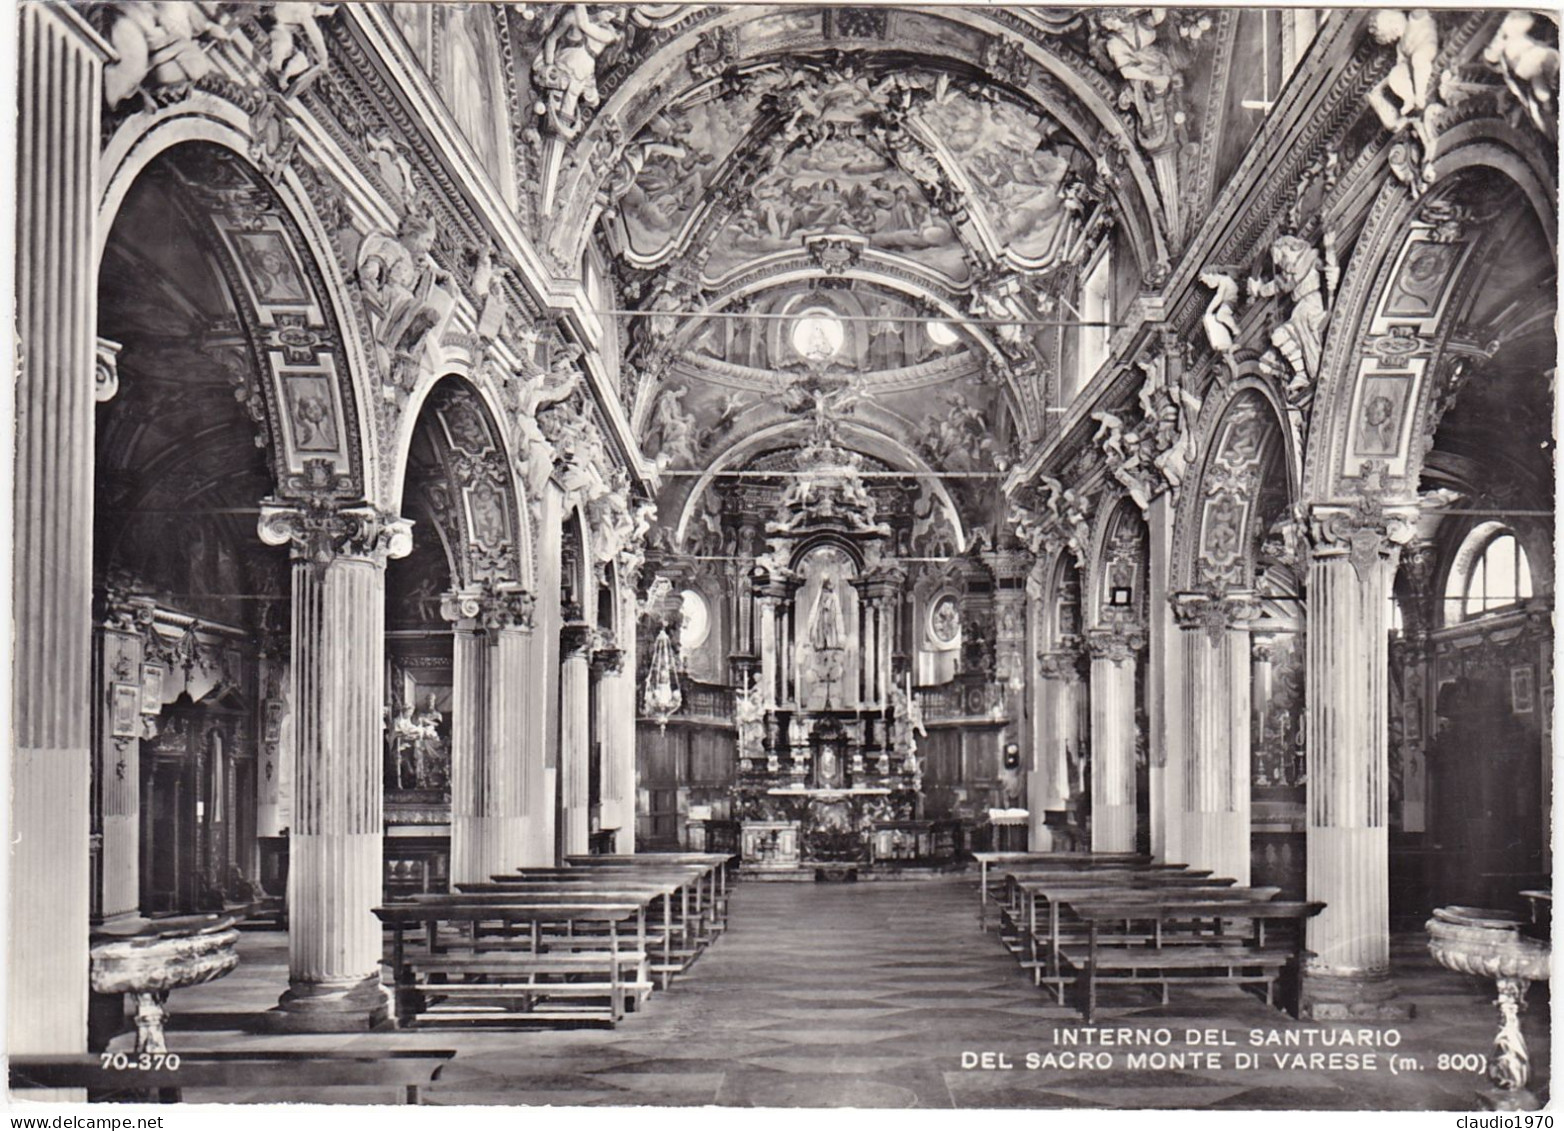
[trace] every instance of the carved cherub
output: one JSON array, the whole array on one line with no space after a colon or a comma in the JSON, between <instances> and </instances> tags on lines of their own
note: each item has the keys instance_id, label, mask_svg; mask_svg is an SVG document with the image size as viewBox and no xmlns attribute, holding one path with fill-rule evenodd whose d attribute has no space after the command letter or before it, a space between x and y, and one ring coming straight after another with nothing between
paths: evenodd
<instances>
[{"instance_id":1,"label":"carved cherub","mask_svg":"<svg viewBox=\"0 0 1564 1131\"><path fill-rule=\"evenodd\" d=\"M1499 70L1511 92L1525 109L1533 124L1548 137L1557 132L1556 111L1560 70L1560 51L1531 35L1537 17L1527 12L1513 12L1506 17L1483 53L1484 62ZM1556 116L1549 120L1549 110Z\"/></svg>"},{"instance_id":2,"label":"carved cherub","mask_svg":"<svg viewBox=\"0 0 1564 1131\"><path fill-rule=\"evenodd\" d=\"M338 3L298 2L289 0L271 5L272 28L270 33L271 49L268 66L286 95L298 95L325 69L329 61L327 46L318 21L333 14L338 7Z\"/></svg>"},{"instance_id":3,"label":"carved cherub","mask_svg":"<svg viewBox=\"0 0 1564 1131\"><path fill-rule=\"evenodd\" d=\"M1208 269L1199 276L1200 282L1215 292L1202 318L1202 324L1212 350L1221 356L1228 357L1234 352L1239 332L1234 306L1239 297L1239 287L1228 274Z\"/></svg>"}]
</instances>

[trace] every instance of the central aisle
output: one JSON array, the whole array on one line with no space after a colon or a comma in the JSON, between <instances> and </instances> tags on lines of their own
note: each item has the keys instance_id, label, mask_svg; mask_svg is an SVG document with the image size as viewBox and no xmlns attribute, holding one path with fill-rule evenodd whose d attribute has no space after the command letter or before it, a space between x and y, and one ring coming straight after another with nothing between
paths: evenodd
<instances>
[{"instance_id":1,"label":"central aisle","mask_svg":"<svg viewBox=\"0 0 1564 1131\"><path fill-rule=\"evenodd\" d=\"M739 881L732 890L731 928L682 976L614 1030L519 1031L443 1028L297 1037L236 1031L233 1024L269 1009L286 977L283 936L245 936L241 968L228 978L175 995L170 1047L452 1048L458 1054L423 1096L429 1104L1018 1108L1100 1107L1472 1110L1475 1078L1456 1072L1386 1073L1130 1069L1120 1048L1107 1070L1025 1066L1026 1054L1074 1051L1056 1043L1056 1031L1081 1030L1080 1014L1033 986L993 934L977 930L974 876L938 880L841 884ZM1491 987L1433 967L1421 935L1396 939L1397 984L1419 1015L1399 1025L1406 1050L1424 1058L1489 1048ZM1251 1029L1307 1028L1235 987L1181 987L1165 1009L1153 995L1118 994L1101 1012L1105 1025L1168 1026L1182 1047L1186 1029L1214 1030L1240 1048ZM387 1102L386 1090L342 1089L186 1094L191 1102ZM1538 1086L1545 1086L1548 1061L1546 994L1534 991L1526 1021ZM1011 1071L963 1067L963 1052L1004 1053Z\"/></svg>"}]
</instances>

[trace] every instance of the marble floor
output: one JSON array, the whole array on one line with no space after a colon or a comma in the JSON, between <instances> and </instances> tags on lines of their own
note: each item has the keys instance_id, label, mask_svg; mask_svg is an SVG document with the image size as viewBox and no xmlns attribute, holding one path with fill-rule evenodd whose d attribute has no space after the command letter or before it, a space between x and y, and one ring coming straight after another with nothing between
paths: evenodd
<instances>
[{"instance_id":1,"label":"marble floor","mask_svg":"<svg viewBox=\"0 0 1564 1131\"><path fill-rule=\"evenodd\" d=\"M1123 989L1107 997L1097 1029L1168 1029L1169 1044L1094 1048L1111 1062L1101 1066L1061 1065L1071 1035L1085 1032L1077 1014L1034 987L993 935L978 931L971 877L893 884L739 884L733 896L731 928L687 973L614 1030L534 1031L417 1030L300 1037L260 1033L259 1018L286 984L286 939L275 931L245 934L241 968L222 981L173 995L170 1048L221 1049L258 1043L281 1048L455 1048L459 1053L424 1097L430 1104L755 1106L788 1107L1370 1109L1475 1110L1483 1076L1438 1066L1440 1056L1488 1052L1496 1024L1492 988L1433 966L1417 937L1397 938L1395 956L1401 998L1416 1007L1416 1018L1366 1032L1361 1026L1300 1024L1235 987L1175 987L1168 1008ZM1398 1048L1316 1047L1313 1052L1376 1053L1375 1067L1276 1066L1277 1048L1251 1046L1251 1034L1349 1030L1379 1038L1390 1027L1400 1035ZM390 1103L392 1092L343 1088L284 1092L190 1091L189 1102ZM1540 1093L1546 1095L1549 1057L1547 986L1535 986L1524 1022ZM1131 1053L1185 1054L1185 1061L1130 1067ZM1255 1056L1253 1067L1234 1063L1238 1052Z\"/></svg>"}]
</instances>

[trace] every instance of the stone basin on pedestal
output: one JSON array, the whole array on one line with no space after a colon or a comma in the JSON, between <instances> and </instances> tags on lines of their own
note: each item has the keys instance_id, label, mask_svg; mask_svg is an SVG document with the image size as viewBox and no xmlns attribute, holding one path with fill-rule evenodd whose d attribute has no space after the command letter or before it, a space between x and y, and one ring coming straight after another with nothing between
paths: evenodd
<instances>
[{"instance_id":1,"label":"stone basin on pedestal","mask_svg":"<svg viewBox=\"0 0 1564 1131\"><path fill-rule=\"evenodd\" d=\"M170 991L211 981L230 973L240 961L234 948L239 936L233 915L204 914L137 922L132 931L103 930L95 933L90 950L90 983L93 991L104 994L133 994L136 1001L137 1053L160 1053L168 1051L164 1037L165 1004Z\"/></svg>"},{"instance_id":2,"label":"stone basin on pedestal","mask_svg":"<svg viewBox=\"0 0 1564 1131\"><path fill-rule=\"evenodd\" d=\"M1430 953L1436 961L1450 970L1494 980L1497 989L1500 1024L1487 1074L1493 1087L1477 1094L1484 1104L1494 1110L1513 1111L1538 1110L1540 1103L1526 1087L1530 1076L1529 1056L1519 1021L1530 982L1549 979L1550 944L1521 934L1524 917L1509 912L1454 906L1436 909L1427 924Z\"/></svg>"}]
</instances>

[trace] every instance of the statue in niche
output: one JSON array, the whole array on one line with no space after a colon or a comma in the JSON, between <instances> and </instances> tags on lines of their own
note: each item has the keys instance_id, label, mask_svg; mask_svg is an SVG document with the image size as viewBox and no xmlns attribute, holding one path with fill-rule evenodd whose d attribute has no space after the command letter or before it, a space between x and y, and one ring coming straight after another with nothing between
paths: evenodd
<instances>
[{"instance_id":1,"label":"statue in niche","mask_svg":"<svg viewBox=\"0 0 1564 1131\"><path fill-rule=\"evenodd\" d=\"M567 6L545 38L538 63L533 72L533 82L544 94L537 107L549 132L570 140L579 133L583 125L581 106L595 108L601 103L596 77L599 58L608 47L621 41L623 34L618 26L624 18L623 10L613 6L594 6L578 3Z\"/></svg>"},{"instance_id":2,"label":"statue in niche","mask_svg":"<svg viewBox=\"0 0 1564 1131\"><path fill-rule=\"evenodd\" d=\"M1289 400L1296 405L1308 401L1317 376L1331 298L1339 273L1335 250L1334 233L1326 232L1323 241L1324 256L1309 242L1295 235L1279 235L1272 244L1273 277L1264 281L1252 276L1248 282L1250 297L1268 297L1283 293L1292 300L1293 306L1287 320L1273 329L1270 341L1292 371L1286 389Z\"/></svg>"},{"instance_id":3,"label":"statue in niche","mask_svg":"<svg viewBox=\"0 0 1564 1131\"><path fill-rule=\"evenodd\" d=\"M808 634L811 645L819 652L840 650L844 645L845 632L843 614L839 596L836 592L832 578L826 577L822 582L811 617Z\"/></svg>"},{"instance_id":4,"label":"statue in niche","mask_svg":"<svg viewBox=\"0 0 1564 1131\"><path fill-rule=\"evenodd\" d=\"M404 705L392 724L391 731L393 781L396 789L444 789L448 779L448 757L439 729L444 715L437 709L435 693L430 693L423 708L415 715L412 703Z\"/></svg>"}]
</instances>

